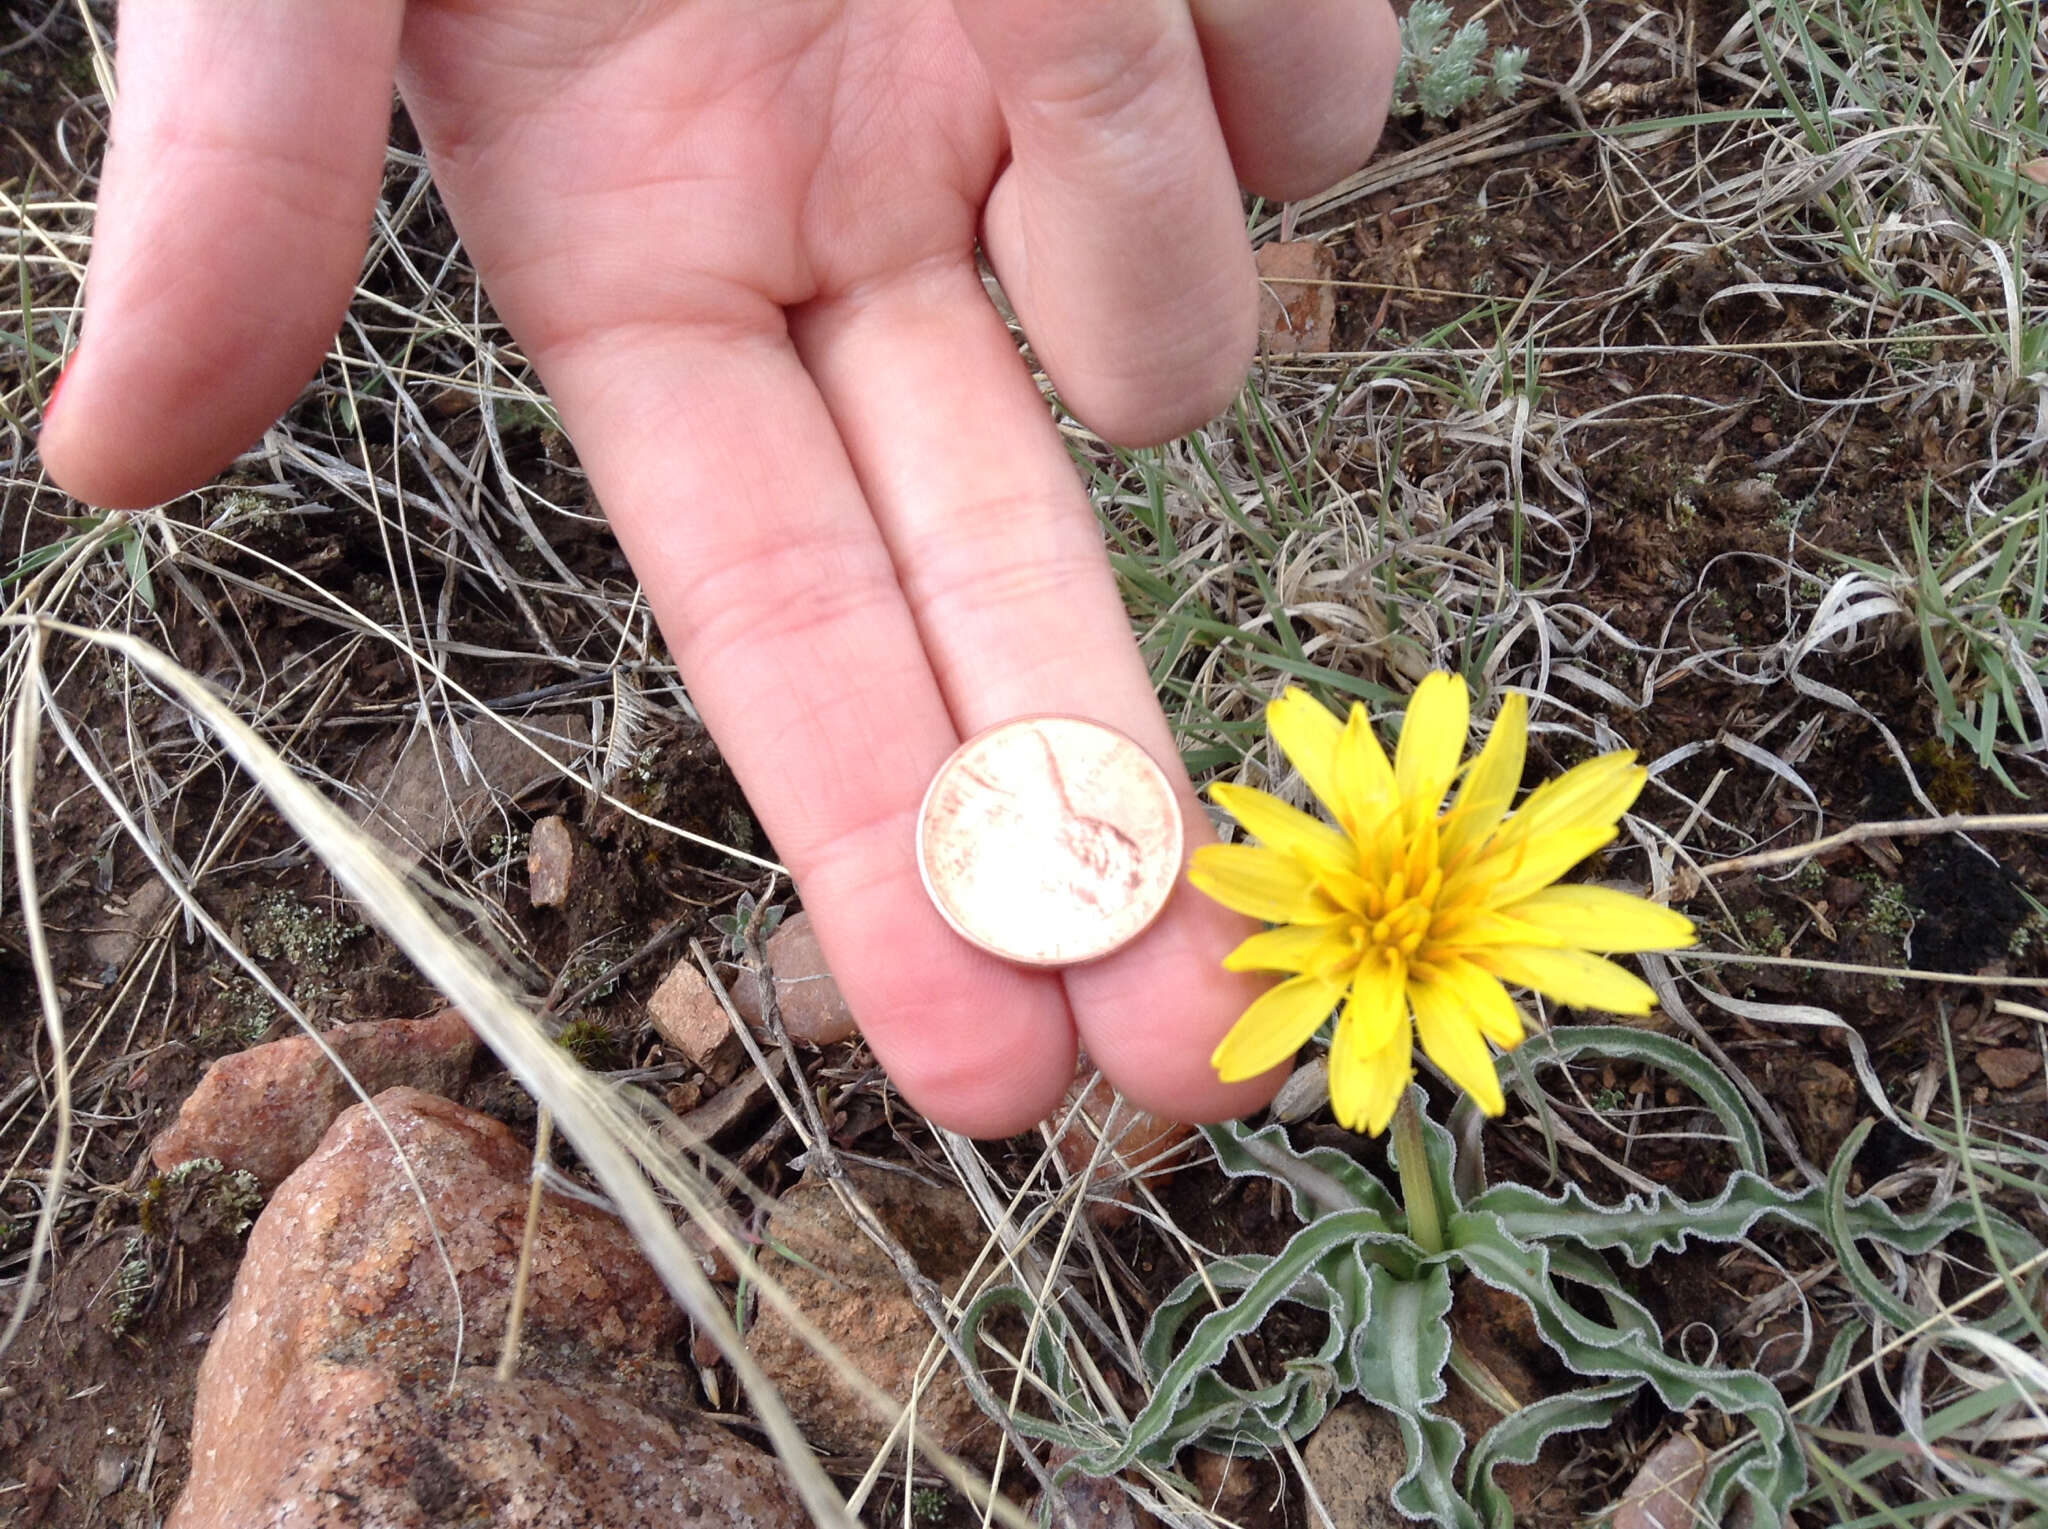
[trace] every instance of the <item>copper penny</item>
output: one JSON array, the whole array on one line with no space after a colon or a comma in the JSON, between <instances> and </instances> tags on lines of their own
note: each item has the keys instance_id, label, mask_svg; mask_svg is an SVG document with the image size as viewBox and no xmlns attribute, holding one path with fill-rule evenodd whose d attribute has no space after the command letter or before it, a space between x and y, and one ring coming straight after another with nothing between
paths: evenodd
<instances>
[{"instance_id":1,"label":"copper penny","mask_svg":"<svg viewBox=\"0 0 2048 1529\"><path fill-rule=\"evenodd\" d=\"M1166 773L1139 745L1111 727L1078 718L1040 715L1006 722L965 742L940 768L925 796L918 821L917 848L924 883L935 905L953 928L970 942L1006 960L1035 967L1057 967L1099 959L1125 946L1155 920L1178 883L1183 853L1183 823Z\"/></svg>"}]
</instances>

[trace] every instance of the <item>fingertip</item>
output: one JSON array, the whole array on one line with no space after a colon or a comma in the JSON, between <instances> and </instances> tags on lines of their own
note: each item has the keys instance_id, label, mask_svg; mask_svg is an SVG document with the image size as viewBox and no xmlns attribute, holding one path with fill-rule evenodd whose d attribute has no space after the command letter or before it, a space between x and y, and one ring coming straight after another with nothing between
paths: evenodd
<instances>
[{"instance_id":1,"label":"fingertip","mask_svg":"<svg viewBox=\"0 0 2048 1529\"><path fill-rule=\"evenodd\" d=\"M194 366L194 356L134 356L136 333L78 352L61 378L62 409L47 405L36 447L49 478L71 498L105 509L140 509L164 503L216 477L255 441L293 399L303 378L252 390L247 378L225 381ZM221 357L222 366L233 368L236 357ZM306 368L309 376L324 342Z\"/></svg>"},{"instance_id":2,"label":"fingertip","mask_svg":"<svg viewBox=\"0 0 2048 1529\"><path fill-rule=\"evenodd\" d=\"M102 331L76 353L62 378L62 410L46 409L37 449L52 480L75 499L107 509L138 509L160 504L213 480L259 440L317 373L345 308L352 258L329 294L306 294L283 311L266 304L253 312L223 313L209 333L167 335L143 314L101 309Z\"/></svg>"},{"instance_id":3,"label":"fingertip","mask_svg":"<svg viewBox=\"0 0 2048 1529\"><path fill-rule=\"evenodd\" d=\"M1050 378L1064 408L1103 440L1133 449L1164 444L1206 423L1231 408L1257 353L1259 282L1249 243L1234 226L1228 240L1213 238L1209 255L1166 285L1147 277L1069 275L1050 281L1029 254L1047 236L1028 227L1015 167L1000 180L986 207L984 248L1013 307L1018 311L1038 362ZM1095 261L1140 268L1149 256L1147 246L1134 237L1117 255L1097 254Z\"/></svg>"},{"instance_id":4,"label":"fingertip","mask_svg":"<svg viewBox=\"0 0 2048 1529\"><path fill-rule=\"evenodd\" d=\"M46 429L56 412L67 381L70 375L70 366L68 360L60 370L59 375L51 387L43 402L39 430Z\"/></svg>"},{"instance_id":5,"label":"fingertip","mask_svg":"<svg viewBox=\"0 0 2048 1529\"><path fill-rule=\"evenodd\" d=\"M96 419L103 411L95 369L80 351L72 356L46 404L37 438L37 453L49 478L72 499L104 509L120 510L143 509L176 495L148 471L152 460L93 451L92 444L97 430Z\"/></svg>"},{"instance_id":6,"label":"fingertip","mask_svg":"<svg viewBox=\"0 0 2048 1529\"><path fill-rule=\"evenodd\" d=\"M1183 436L1225 413L1234 403L1257 352L1257 279L1248 262L1244 280L1235 293L1219 294L1205 311L1206 332L1163 342L1154 354L1129 357L1136 365L1110 373L1048 367L1064 405L1093 432L1112 444L1135 449L1156 446Z\"/></svg>"},{"instance_id":7,"label":"fingertip","mask_svg":"<svg viewBox=\"0 0 2048 1529\"><path fill-rule=\"evenodd\" d=\"M976 1139L999 1139L1030 1130L1056 1110L1077 1067L1078 1054L1070 1025L1053 1030L1013 1030L991 1047L979 1044L970 1052L951 1047L917 1050L885 1063L891 1081L907 1102L936 1126Z\"/></svg>"},{"instance_id":8,"label":"fingertip","mask_svg":"<svg viewBox=\"0 0 2048 1529\"><path fill-rule=\"evenodd\" d=\"M155 505L208 481L259 438L316 371L352 294L380 178L403 7L398 0L304 0L272 7L124 6L119 19L121 88L102 177L85 289L87 338L65 375L61 409L47 417L37 445L49 475L75 498L116 509Z\"/></svg>"},{"instance_id":9,"label":"fingertip","mask_svg":"<svg viewBox=\"0 0 2048 1529\"><path fill-rule=\"evenodd\" d=\"M1301 200L1328 189L1363 166L1377 145L1387 117L1400 50L1398 22L1386 0L1293 0L1293 13L1280 23L1267 5L1247 5L1238 0L1198 0L1194 8L1212 94L1239 181L1249 191L1275 201Z\"/></svg>"},{"instance_id":10,"label":"fingertip","mask_svg":"<svg viewBox=\"0 0 2048 1529\"><path fill-rule=\"evenodd\" d=\"M1181 0L1103 6L1088 0L962 0L961 19L984 64L1003 112L1012 157L985 201L982 245L1045 370L1076 417L1116 443L1145 446L1171 439L1228 406L1256 350L1258 289L1237 181L1211 99L1197 31Z\"/></svg>"},{"instance_id":11,"label":"fingertip","mask_svg":"<svg viewBox=\"0 0 2048 1529\"><path fill-rule=\"evenodd\" d=\"M1218 1082L1212 1069L1203 1077L1174 1078L1149 1074L1117 1085L1128 1100L1148 1113L1190 1125L1209 1125L1242 1118L1266 1107L1292 1072L1292 1065L1282 1065L1257 1078L1227 1085Z\"/></svg>"},{"instance_id":12,"label":"fingertip","mask_svg":"<svg viewBox=\"0 0 2048 1529\"><path fill-rule=\"evenodd\" d=\"M800 882L823 955L873 1054L904 1101L936 1125L971 1137L993 1139L1028 1130L1055 1108L1075 1070L1078 1041L1059 980L1048 973L1010 965L969 946L944 923L915 869L910 833L891 825L872 835L833 838L821 856L795 838Z\"/></svg>"},{"instance_id":13,"label":"fingertip","mask_svg":"<svg viewBox=\"0 0 2048 1529\"><path fill-rule=\"evenodd\" d=\"M974 1138L995 1139L1027 1131L1056 1108L1076 1068L1077 1040L1056 978L1003 964L968 947L932 919L897 919L894 926L905 935L894 953L881 956L870 934L835 967L870 1046L904 1100L936 1125ZM859 911L813 905L836 934L862 917Z\"/></svg>"},{"instance_id":14,"label":"fingertip","mask_svg":"<svg viewBox=\"0 0 2048 1529\"><path fill-rule=\"evenodd\" d=\"M915 875L890 874L857 849L843 849L805 881L806 904L827 962L869 1046L903 1099L934 1124L975 1138L1001 1138L1029 1129L1055 1109L1076 1067L1077 1039L1057 977L1003 963L968 946L944 925Z\"/></svg>"},{"instance_id":15,"label":"fingertip","mask_svg":"<svg viewBox=\"0 0 2048 1529\"><path fill-rule=\"evenodd\" d=\"M1089 1057L1128 1099L1148 1112L1194 1124L1232 1119L1262 1107L1279 1088L1289 1071L1284 1066L1242 1082L1223 1083L1209 1061L1219 1042L1268 983L1264 976L1226 972L1221 961L1256 926L1183 884L1159 921L1137 944L1113 958L1067 972L1068 995Z\"/></svg>"}]
</instances>

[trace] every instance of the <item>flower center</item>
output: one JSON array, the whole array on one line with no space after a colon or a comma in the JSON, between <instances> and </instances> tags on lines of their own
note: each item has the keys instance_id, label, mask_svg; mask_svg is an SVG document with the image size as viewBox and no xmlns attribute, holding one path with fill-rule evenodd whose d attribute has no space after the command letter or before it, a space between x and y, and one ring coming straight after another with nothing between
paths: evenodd
<instances>
[{"instance_id":1,"label":"flower center","mask_svg":"<svg viewBox=\"0 0 2048 1529\"><path fill-rule=\"evenodd\" d=\"M1395 949L1405 958L1413 955L1428 932L1433 910L1419 899L1407 899L1371 925L1368 934L1372 946Z\"/></svg>"},{"instance_id":2,"label":"flower center","mask_svg":"<svg viewBox=\"0 0 2048 1529\"><path fill-rule=\"evenodd\" d=\"M1429 939L1445 877L1436 856L1436 836L1427 830L1406 841L1387 846L1389 866L1382 879L1364 878L1351 940L1360 959L1373 950L1385 950L1411 962Z\"/></svg>"}]
</instances>

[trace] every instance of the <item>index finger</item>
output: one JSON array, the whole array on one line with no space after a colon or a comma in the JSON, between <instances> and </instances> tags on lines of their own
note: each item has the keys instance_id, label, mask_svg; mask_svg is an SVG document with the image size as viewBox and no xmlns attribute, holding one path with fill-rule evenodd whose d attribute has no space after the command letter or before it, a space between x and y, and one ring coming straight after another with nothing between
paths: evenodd
<instances>
[{"instance_id":1,"label":"index finger","mask_svg":"<svg viewBox=\"0 0 2048 1529\"><path fill-rule=\"evenodd\" d=\"M313 375L340 322L361 262L383 162L403 6L400 0L299 0L228 4L213 0L153 0L121 6L118 90L87 278L85 339L63 376L61 406L50 411L37 445L51 476L74 497L107 507L136 508L160 503L211 478L258 438Z\"/></svg>"}]
</instances>

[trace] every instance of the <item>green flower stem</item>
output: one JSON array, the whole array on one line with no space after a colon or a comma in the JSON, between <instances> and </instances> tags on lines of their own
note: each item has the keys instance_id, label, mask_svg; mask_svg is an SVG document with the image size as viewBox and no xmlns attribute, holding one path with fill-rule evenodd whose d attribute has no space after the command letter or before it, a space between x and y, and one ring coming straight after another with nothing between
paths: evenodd
<instances>
[{"instance_id":1,"label":"green flower stem","mask_svg":"<svg viewBox=\"0 0 2048 1529\"><path fill-rule=\"evenodd\" d=\"M1440 1253L1444 1245L1439 1209L1430 1173L1421 1117L1414 1092L1405 1093L1394 1116L1392 1132L1409 1237L1428 1254Z\"/></svg>"}]
</instances>

